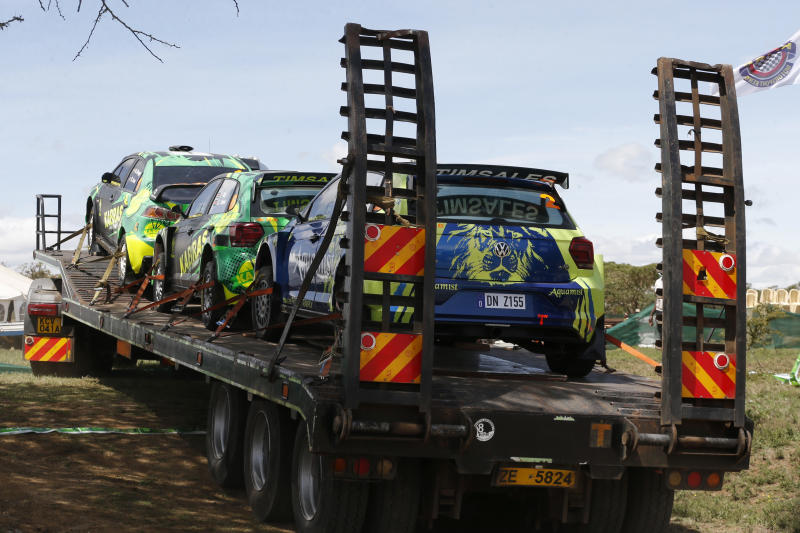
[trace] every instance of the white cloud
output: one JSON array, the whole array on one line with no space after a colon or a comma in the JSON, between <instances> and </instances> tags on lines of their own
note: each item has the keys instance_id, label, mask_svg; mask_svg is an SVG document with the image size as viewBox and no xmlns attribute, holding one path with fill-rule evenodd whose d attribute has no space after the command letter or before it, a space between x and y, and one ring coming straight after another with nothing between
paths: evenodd
<instances>
[{"instance_id":1,"label":"white cloud","mask_svg":"<svg viewBox=\"0 0 800 533\"><path fill-rule=\"evenodd\" d=\"M333 168L340 170L341 168L337 161L347 156L348 150L348 143L342 140L339 140L325 152L322 155L323 160Z\"/></svg>"},{"instance_id":2,"label":"white cloud","mask_svg":"<svg viewBox=\"0 0 800 533\"><path fill-rule=\"evenodd\" d=\"M614 177L633 182L649 180L653 179L653 157L650 150L638 143L629 143L606 150L594 159L594 167Z\"/></svg>"},{"instance_id":3,"label":"white cloud","mask_svg":"<svg viewBox=\"0 0 800 533\"><path fill-rule=\"evenodd\" d=\"M660 262L662 257L661 249L656 247L655 242L661 236L657 234L651 234L634 237L627 235L609 235L587 234L588 238L593 241L595 253L603 255L606 262L626 263L636 265L641 265Z\"/></svg>"},{"instance_id":4,"label":"white cloud","mask_svg":"<svg viewBox=\"0 0 800 533\"><path fill-rule=\"evenodd\" d=\"M32 253L35 242L35 217L0 217L0 261L4 262L12 267L33 260Z\"/></svg>"}]
</instances>

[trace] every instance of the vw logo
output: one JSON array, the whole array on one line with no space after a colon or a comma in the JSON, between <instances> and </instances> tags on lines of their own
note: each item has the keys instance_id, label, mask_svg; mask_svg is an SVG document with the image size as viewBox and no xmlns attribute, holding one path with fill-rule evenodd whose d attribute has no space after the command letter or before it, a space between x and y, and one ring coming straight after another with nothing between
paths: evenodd
<instances>
[{"instance_id":1,"label":"vw logo","mask_svg":"<svg viewBox=\"0 0 800 533\"><path fill-rule=\"evenodd\" d=\"M505 242L500 241L495 244L494 249L494 254L499 257L502 258L510 254L511 250L508 244Z\"/></svg>"}]
</instances>

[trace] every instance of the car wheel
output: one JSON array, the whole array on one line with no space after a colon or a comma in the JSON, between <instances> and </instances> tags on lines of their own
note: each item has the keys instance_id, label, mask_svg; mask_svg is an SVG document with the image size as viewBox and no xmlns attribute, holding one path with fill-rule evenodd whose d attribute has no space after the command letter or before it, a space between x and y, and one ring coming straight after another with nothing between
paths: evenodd
<instances>
[{"instance_id":1,"label":"car wheel","mask_svg":"<svg viewBox=\"0 0 800 533\"><path fill-rule=\"evenodd\" d=\"M201 319L205 327L210 330L214 331L217 327L217 323L224 313L224 308L210 310L224 301L224 294L221 285L217 280L215 260L211 260L206 263L202 271L202 283L212 283L212 286L206 288L201 291L201 306L202 310Z\"/></svg>"},{"instance_id":2,"label":"car wheel","mask_svg":"<svg viewBox=\"0 0 800 533\"><path fill-rule=\"evenodd\" d=\"M153 286L152 291L153 301L161 301L166 295L168 285L166 278L166 252L162 249L157 249L156 260L157 261L155 274L157 278L153 280ZM159 312L170 312L173 306L174 301L159 304L156 308Z\"/></svg>"},{"instance_id":3,"label":"car wheel","mask_svg":"<svg viewBox=\"0 0 800 533\"><path fill-rule=\"evenodd\" d=\"M572 355L568 355L557 353L546 353L545 355L549 369L554 373L565 374L571 378L580 378L584 377L590 373L595 364L595 360L579 359Z\"/></svg>"},{"instance_id":4,"label":"car wheel","mask_svg":"<svg viewBox=\"0 0 800 533\"><path fill-rule=\"evenodd\" d=\"M281 332L281 328L275 328L267 329L267 327L275 323L278 315L279 305L275 292L271 294L253 297L250 303L251 317L252 326L256 333L257 337L272 340L280 337ZM255 285L252 290L261 290L273 287L273 292L275 289L272 268L267 266L257 269Z\"/></svg>"},{"instance_id":5,"label":"car wheel","mask_svg":"<svg viewBox=\"0 0 800 533\"><path fill-rule=\"evenodd\" d=\"M121 285L126 285L135 281L133 272L130 266L130 262L128 254L126 241L124 233L119 241L120 245L118 247L121 255L118 260L118 276Z\"/></svg>"},{"instance_id":6,"label":"car wheel","mask_svg":"<svg viewBox=\"0 0 800 533\"><path fill-rule=\"evenodd\" d=\"M87 222L91 222L93 226L89 229L88 236L89 255L106 255L105 251L102 247L97 239L96 230L98 226L98 218L96 214L96 207L94 204L87 215Z\"/></svg>"}]
</instances>

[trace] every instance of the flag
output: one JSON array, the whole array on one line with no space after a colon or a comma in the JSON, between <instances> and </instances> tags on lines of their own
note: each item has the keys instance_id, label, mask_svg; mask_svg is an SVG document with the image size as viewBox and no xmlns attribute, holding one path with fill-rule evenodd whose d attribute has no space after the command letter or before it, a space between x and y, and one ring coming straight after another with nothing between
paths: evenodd
<instances>
[{"instance_id":1,"label":"flag","mask_svg":"<svg viewBox=\"0 0 800 533\"><path fill-rule=\"evenodd\" d=\"M749 62L734 69L734 78L737 96L788 85L800 84L800 65L798 65L798 42L800 38L800 30L788 39L786 43L777 48L758 57Z\"/></svg>"}]
</instances>

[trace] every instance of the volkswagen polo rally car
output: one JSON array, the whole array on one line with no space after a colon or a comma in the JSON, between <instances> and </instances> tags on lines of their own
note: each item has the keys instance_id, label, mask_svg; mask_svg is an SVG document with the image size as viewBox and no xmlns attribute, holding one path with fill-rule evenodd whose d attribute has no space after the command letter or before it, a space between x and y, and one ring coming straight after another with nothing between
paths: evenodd
<instances>
[{"instance_id":1,"label":"volkswagen polo rally car","mask_svg":"<svg viewBox=\"0 0 800 533\"><path fill-rule=\"evenodd\" d=\"M605 360L603 325L604 293L602 257L594 255L593 246L573 221L554 185L569 186L567 173L516 167L476 165L439 165L437 169L436 322L436 337L445 342L457 339L502 339L545 354L551 370L573 376L586 376L596 362ZM276 290L286 307L294 303L302 279L328 225L336 194L338 179L328 184L294 220L267 241L274 263ZM297 313L306 316L330 313L334 307L338 272L340 278L344 255L335 237ZM392 307L393 321L410 322L414 309L409 307ZM411 287L401 283L394 286L395 294L410 295ZM336 233L344 237L345 225L340 223ZM369 282L365 283L365 292L370 292ZM396 210L402 215L402 207L396 204Z\"/></svg>"},{"instance_id":2,"label":"volkswagen polo rally car","mask_svg":"<svg viewBox=\"0 0 800 533\"><path fill-rule=\"evenodd\" d=\"M86 202L86 222L93 222L91 241L92 251L113 253L119 245L122 255L119 264L120 278L130 282L135 274L142 274L150 268L155 238L161 229L174 223L180 216L172 207L185 208L191 202L195 195L211 178L225 172L250 170L242 160L233 156L195 152L190 146L173 146L166 152L142 152L129 155L111 172L104 173L100 182L91 189Z\"/></svg>"},{"instance_id":3,"label":"volkswagen polo rally car","mask_svg":"<svg viewBox=\"0 0 800 533\"><path fill-rule=\"evenodd\" d=\"M156 273L165 276L153 283L153 297L156 302L175 289L183 289L199 282L212 282L212 286L201 291L201 308L206 310L245 291L255 280L257 289L272 286L272 272L269 265L256 273L254 269L257 250L264 237L282 229L297 212L304 207L335 174L276 171L228 172L218 176L204 186L178 222L161 230L155 240ZM253 327L263 333L269 317L274 313L271 296L256 297L250 306ZM214 329L225 309L203 311L202 320L208 329ZM168 302L158 309L165 312L171 306Z\"/></svg>"}]
</instances>

